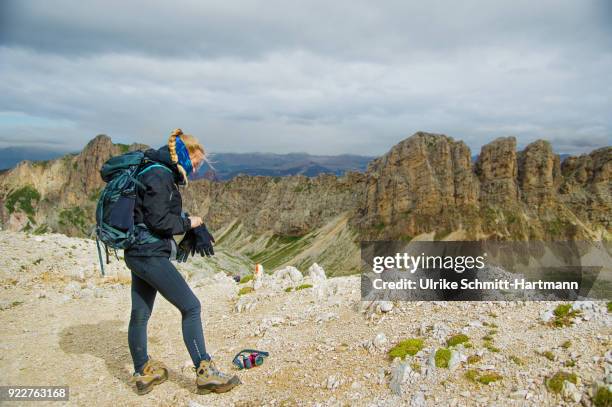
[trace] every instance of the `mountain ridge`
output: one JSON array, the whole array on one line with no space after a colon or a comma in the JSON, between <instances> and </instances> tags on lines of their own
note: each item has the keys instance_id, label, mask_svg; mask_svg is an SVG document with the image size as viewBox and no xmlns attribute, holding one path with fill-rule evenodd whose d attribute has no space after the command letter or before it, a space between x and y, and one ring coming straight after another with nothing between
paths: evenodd
<instances>
[{"instance_id":1,"label":"mountain ridge","mask_svg":"<svg viewBox=\"0 0 612 407\"><path fill-rule=\"evenodd\" d=\"M566 158L563 163L547 141L539 140L518 151L514 137L499 138L483 146L476 161L472 164L472 153L465 143L443 134L418 132L394 146L385 154L371 161L365 173L349 172L343 175L320 174L315 177L296 175L281 177L240 175L222 182L203 179L194 181L183 191L185 210L203 216L211 229L226 236L223 243L253 258L265 259L268 267L278 267L296 260L321 262L332 273L358 270L357 242L366 239L410 239L594 240L610 240L611 218L612 147L604 147L580 156ZM116 146L108 136L98 136L88 143L81 153L42 164L25 162L0 176L0 220L4 228L37 232L48 230L81 236L90 234L97 195L104 185L98 174L99 167L109 157L144 145Z\"/></svg>"}]
</instances>

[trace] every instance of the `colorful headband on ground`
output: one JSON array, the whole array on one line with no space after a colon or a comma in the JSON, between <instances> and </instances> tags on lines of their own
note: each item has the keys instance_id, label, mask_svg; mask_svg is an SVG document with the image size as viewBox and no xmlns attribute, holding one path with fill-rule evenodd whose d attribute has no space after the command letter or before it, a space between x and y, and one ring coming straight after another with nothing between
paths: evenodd
<instances>
[{"instance_id":1,"label":"colorful headband on ground","mask_svg":"<svg viewBox=\"0 0 612 407\"><path fill-rule=\"evenodd\" d=\"M176 137L176 151L178 158L178 162L185 170L188 175L192 173L193 169L192 163L189 154L188 150L186 146L180 137Z\"/></svg>"},{"instance_id":2,"label":"colorful headband on ground","mask_svg":"<svg viewBox=\"0 0 612 407\"><path fill-rule=\"evenodd\" d=\"M244 349L237 353L233 360L233 364L237 366L240 369L249 369L263 364L264 358L269 356L269 353L264 351L260 351L253 349Z\"/></svg>"}]
</instances>

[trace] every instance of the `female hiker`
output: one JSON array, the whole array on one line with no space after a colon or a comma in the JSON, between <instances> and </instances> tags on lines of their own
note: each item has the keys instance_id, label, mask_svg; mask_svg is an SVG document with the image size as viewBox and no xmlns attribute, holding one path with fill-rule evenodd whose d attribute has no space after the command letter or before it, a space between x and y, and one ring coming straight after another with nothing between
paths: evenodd
<instances>
[{"instance_id":1,"label":"female hiker","mask_svg":"<svg viewBox=\"0 0 612 407\"><path fill-rule=\"evenodd\" d=\"M144 154L150 160L139 173L138 179L145 186L138 189L134 211L134 221L140 234L145 234L148 239L137 239L154 243L134 245L125 251L125 261L131 272L132 279L131 288L132 308L128 331L128 340L135 371L133 379L139 394L144 394L150 391L154 385L165 381L168 376L168 369L162 362L151 359L147 352L147 323L151 314L157 292L179 309L182 315L182 335L196 372L196 384L199 393L218 392L227 392L240 383L238 377L224 374L217 369L206 350L200 314L201 310L200 302L170 260L185 261L188 255L196 252L208 256L214 253L212 246L214 240L198 216L187 216L182 210L182 201L178 185L188 185L188 175L197 171L206 158L204 149L194 136L184 134L177 128L171 135L167 145L157 150L149 149ZM178 247L172 235L187 233Z\"/></svg>"}]
</instances>

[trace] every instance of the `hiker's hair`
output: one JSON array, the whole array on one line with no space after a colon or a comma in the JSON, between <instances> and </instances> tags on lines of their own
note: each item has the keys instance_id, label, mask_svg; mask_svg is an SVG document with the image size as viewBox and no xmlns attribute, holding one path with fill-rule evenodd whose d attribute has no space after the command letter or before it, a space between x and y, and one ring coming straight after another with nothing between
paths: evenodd
<instances>
[{"instance_id":1,"label":"hiker's hair","mask_svg":"<svg viewBox=\"0 0 612 407\"><path fill-rule=\"evenodd\" d=\"M176 152L176 137L180 138L187 148L190 156L192 157L194 153L199 152L203 155L205 161L208 162L206 152L204 148L194 136L188 134L184 134L180 128L176 128L171 134L168 141L168 145L171 158L172 161L177 164L177 166L187 184L188 178L185 170L178 162L178 156Z\"/></svg>"}]
</instances>

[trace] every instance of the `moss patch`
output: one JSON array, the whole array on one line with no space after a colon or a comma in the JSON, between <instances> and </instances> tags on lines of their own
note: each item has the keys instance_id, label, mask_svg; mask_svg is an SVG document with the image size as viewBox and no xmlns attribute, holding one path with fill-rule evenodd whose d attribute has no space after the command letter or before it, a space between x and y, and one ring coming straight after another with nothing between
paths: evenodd
<instances>
[{"instance_id":1,"label":"moss patch","mask_svg":"<svg viewBox=\"0 0 612 407\"><path fill-rule=\"evenodd\" d=\"M556 358L555 354L551 351L544 351L540 353L540 355L551 361L554 361Z\"/></svg>"},{"instance_id":2,"label":"moss patch","mask_svg":"<svg viewBox=\"0 0 612 407\"><path fill-rule=\"evenodd\" d=\"M524 365L524 361L520 358L517 356L514 355L510 356L510 358L515 364L519 366L523 366Z\"/></svg>"},{"instance_id":3,"label":"moss patch","mask_svg":"<svg viewBox=\"0 0 612 407\"><path fill-rule=\"evenodd\" d=\"M313 286L312 284L302 284L298 286L295 289L296 291L305 289L310 288L314 287Z\"/></svg>"},{"instance_id":4,"label":"moss patch","mask_svg":"<svg viewBox=\"0 0 612 407\"><path fill-rule=\"evenodd\" d=\"M465 376L469 381L476 382L477 379L479 374L479 371L475 369L470 369L465 372Z\"/></svg>"},{"instance_id":5,"label":"moss patch","mask_svg":"<svg viewBox=\"0 0 612 407\"><path fill-rule=\"evenodd\" d=\"M570 340L568 340L564 341L561 345L561 347L565 349L569 349L571 347L572 343Z\"/></svg>"},{"instance_id":6,"label":"moss patch","mask_svg":"<svg viewBox=\"0 0 612 407\"><path fill-rule=\"evenodd\" d=\"M503 378L501 375L495 372L490 372L482 373L476 369L471 369L465 372L465 376L469 381L477 383L485 384L487 385L494 382L502 380Z\"/></svg>"},{"instance_id":7,"label":"moss patch","mask_svg":"<svg viewBox=\"0 0 612 407\"><path fill-rule=\"evenodd\" d=\"M458 335L454 335L447 339L446 344L447 342L447 346L452 347L469 341L469 337L467 335L463 334L456 334Z\"/></svg>"},{"instance_id":8,"label":"moss patch","mask_svg":"<svg viewBox=\"0 0 612 407\"><path fill-rule=\"evenodd\" d=\"M467 363L470 364L475 364L481 361L481 356L477 355L470 355L467 360Z\"/></svg>"},{"instance_id":9,"label":"moss patch","mask_svg":"<svg viewBox=\"0 0 612 407\"><path fill-rule=\"evenodd\" d=\"M239 296L244 295L250 293L254 291L253 287L247 286L245 286L240 289L238 293Z\"/></svg>"},{"instance_id":10,"label":"moss patch","mask_svg":"<svg viewBox=\"0 0 612 407\"><path fill-rule=\"evenodd\" d=\"M293 287L288 287L283 291L288 292L289 292L293 291Z\"/></svg>"},{"instance_id":11,"label":"moss patch","mask_svg":"<svg viewBox=\"0 0 612 407\"><path fill-rule=\"evenodd\" d=\"M607 386L599 386L596 391L593 397L593 404L597 407L608 407L612 406L612 394L609 390Z\"/></svg>"},{"instance_id":12,"label":"moss patch","mask_svg":"<svg viewBox=\"0 0 612 407\"><path fill-rule=\"evenodd\" d=\"M608 313L612 313L612 301L610 302L608 302L607 305L607 309Z\"/></svg>"},{"instance_id":13,"label":"moss patch","mask_svg":"<svg viewBox=\"0 0 612 407\"><path fill-rule=\"evenodd\" d=\"M495 372L490 372L482 375L477 378L477 382L484 384L488 384L487 385L494 382L502 380L502 376L499 374Z\"/></svg>"},{"instance_id":14,"label":"moss patch","mask_svg":"<svg viewBox=\"0 0 612 407\"><path fill-rule=\"evenodd\" d=\"M447 348L440 348L436 351L435 356L435 366L439 368L448 368L449 363L451 356L451 350Z\"/></svg>"},{"instance_id":15,"label":"moss patch","mask_svg":"<svg viewBox=\"0 0 612 407\"><path fill-rule=\"evenodd\" d=\"M573 319L582 313L578 310L572 310L572 304L568 303L559 305L553 310L554 318L548 323L554 327L564 327L573 325Z\"/></svg>"},{"instance_id":16,"label":"moss patch","mask_svg":"<svg viewBox=\"0 0 612 407\"><path fill-rule=\"evenodd\" d=\"M574 384L578 384L577 383L578 378L576 374L560 371L556 373L551 377L546 379L545 382L546 388L550 391L557 394L561 393L563 389L564 381L568 381Z\"/></svg>"},{"instance_id":17,"label":"moss patch","mask_svg":"<svg viewBox=\"0 0 612 407\"><path fill-rule=\"evenodd\" d=\"M240 280L239 283L239 284L243 284L248 282L252 280L253 280L253 275L251 274L243 276Z\"/></svg>"},{"instance_id":18,"label":"moss patch","mask_svg":"<svg viewBox=\"0 0 612 407\"><path fill-rule=\"evenodd\" d=\"M424 343L423 339L417 338L410 338L402 341L389 350L388 354L390 359L394 359L395 357L399 357L403 359L408 355L413 356L421 350L423 349Z\"/></svg>"},{"instance_id":19,"label":"moss patch","mask_svg":"<svg viewBox=\"0 0 612 407\"><path fill-rule=\"evenodd\" d=\"M489 350L491 352L495 353L499 353L500 351L500 349L494 346L492 342L491 341L487 341L485 344L485 348Z\"/></svg>"}]
</instances>

